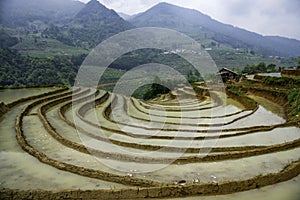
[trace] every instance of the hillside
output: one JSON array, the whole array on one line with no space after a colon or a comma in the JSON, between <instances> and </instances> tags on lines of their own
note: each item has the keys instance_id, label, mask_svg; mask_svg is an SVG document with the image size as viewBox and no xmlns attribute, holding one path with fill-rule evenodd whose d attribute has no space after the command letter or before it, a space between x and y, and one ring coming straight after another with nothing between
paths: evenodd
<instances>
[{"instance_id":1,"label":"hillside","mask_svg":"<svg viewBox=\"0 0 300 200\"><path fill-rule=\"evenodd\" d=\"M67 0L42 0L42 4L40 0L0 0L0 24L11 27L27 27L31 25L37 26L39 25L41 26L36 28L42 28L46 25L52 23L58 23L60 24L73 17L77 13L84 7L83 3L79 1Z\"/></svg>"},{"instance_id":2,"label":"hillside","mask_svg":"<svg viewBox=\"0 0 300 200\"><path fill-rule=\"evenodd\" d=\"M86 4L71 0L43 0L42 4L37 0L1 0L0 43L1 55L5 57L0 63L3 73L0 78L1 86L18 86L59 83L64 84L71 84L84 57L97 45L108 37L136 27L153 26L171 28L187 34L199 41L204 48L209 49L209 53L220 68L225 67L241 72L246 65L251 66L263 62L267 65L274 64L279 68L292 66L296 65L296 59L279 58L271 55L281 55L267 48L268 44L280 46L275 50L285 51L286 56L298 55L299 41L280 37L266 37L227 25L218 22L195 10L187 9L164 3L159 4L147 11L133 16L124 16L132 18L129 23L123 19L113 10L107 8L96 0L92 0ZM143 49L122 56L113 63L105 81L114 83L125 71L142 64L154 62L165 64L174 68L186 76L195 74L189 65L173 55L165 55L152 49ZM21 62L3 62L6 58L16 57ZM59 59L65 65L61 68L57 63ZM30 79L30 73L36 74L36 78ZM41 62L44 66L41 71Z\"/></svg>"},{"instance_id":3,"label":"hillside","mask_svg":"<svg viewBox=\"0 0 300 200\"><path fill-rule=\"evenodd\" d=\"M86 54L99 43L105 39L120 32L127 30L133 27L130 23L122 19L116 12L105 7L96 0L92 0L86 4L84 4L78 1L68 0L63 1L59 0L44 0L42 5L39 0L13 0L11 1L6 0L1 1L0 42L0 47L11 47L19 51L24 54L28 54L35 57L44 57L56 55L71 55ZM5 41L9 38L9 42Z\"/></svg>"},{"instance_id":4,"label":"hillside","mask_svg":"<svg viewBox=\"0 0 300 200\"><path fill-rule=\"evenodd\" d=\"M79 56L65 57L67 56L61 57L57 56L53 58L36 58L25 56L20 55L17 51L8 49L0 49L0 87L17 87L30 86L53 85L51 84L60 85L73 85L76 74L79 67L84 57Z\"/></svg>"},{"instance_id":5,"label":"hillside","mask_svg":"<svg viewBox=\"0 0 300 200\"><path fill-rule=\"evenodd\" d=\"M120 17L116 12L107 8L101 4L96 0L91 0L67 23L63 27L55 26L51 26L43 31L43 34L50 37L58 40L68 45L73 46L78 46L87 49L93 48L102 41L107 38L118 33L132 28L132 25L127 22Z\"/></svg>"},{"instance_id":6,"label":"hillside","mask_svg":"<svg viewBox=\"0 0 300 200\"><path fill-rule=\"evenodd\" d=\"M206 15L205 15L198 11L180 7L166 3L161 3L129 20L132 24L138 27L149 27L147 26L161 27L174 29L187 34L197 39L203 40L204 39L211 39L219 43L228 45L234 48L248 48L259 54L271 56L293 57L300 55L300 41L294 40L290 40L286 38L276 37L266 37L252 32L219 22Z\"/></svg>"},{"instance_id":7,"label":"hillside","mask_svg":"<svg viewBox=\"0 0 300 200\"><path fill-rule=\"evenodd\" d=\"M88 42L91 47L93 47L98 44L103 40L111 36L129 29L134 27L123 19L113 10L107 8L101 4L96 0L92 0L86 4L84 8L79 12L68 26L68 30L69 36L76 40L81 40L81 42Z\"/></svg>"}]
</instances>

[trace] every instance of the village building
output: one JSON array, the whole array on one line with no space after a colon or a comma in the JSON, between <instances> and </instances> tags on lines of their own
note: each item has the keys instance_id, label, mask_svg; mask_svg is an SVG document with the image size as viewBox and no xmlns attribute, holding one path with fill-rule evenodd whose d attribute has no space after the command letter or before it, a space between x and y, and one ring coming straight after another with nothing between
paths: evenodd
<instances>
[{"instance_id":1,"label":"village building","mask_svg":"<svg viewBox=\"0 0 300 200\"><path fill-rule=\"evenodd\" d=\"M285 69L281 71L281 76L286 77L300 77L300 66L296 67L298 68L292 69Z\"/></svg>"},{"instance_id":2,"label":"village building","mask_svg":"<svg viewBox=\"0 0 300 200\"><path fill-rule=\"evenodd\" d=\"M239 79L239 77L237 73L227 68L223 68L218 72L217 76L220 76L222 78L223 82L227 82L229 80L233 80L238 81Z\"/></svg>"}]
</instances>

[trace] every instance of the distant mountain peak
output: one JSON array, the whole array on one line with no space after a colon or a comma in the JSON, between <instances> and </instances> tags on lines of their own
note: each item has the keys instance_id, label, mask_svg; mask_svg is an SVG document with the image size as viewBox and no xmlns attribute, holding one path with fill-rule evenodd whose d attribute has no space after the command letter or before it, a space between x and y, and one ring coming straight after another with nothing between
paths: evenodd
<instances>
[{"instance_id":1,"label":"distant mountain peak","mask_svg":"<svg viewBox=\"0 0 300 200\"><path fill-rule=\"evenodd\" d=\"M86 3L86 5L91 4L99 4L101 3L97 0L90 0L90 1Z\"/></svg>"},{"instance_id":2,"label":"distant mountain peak","mask_svg":"<svg viewBox=\"0 0 300 200\"><path fill-rule=\"evenodd\" d=\"M155 5L151 8L148 10L163 9L178 8L182 8L172 4L170 4L166 2L161 2Z\"/></svg>"},{"instance_id":3,"label":"distant mountain peak","mask_svg":"<svg viewBox=\"0 0 300 200\"><path fill-rule=\"evenodd\" d=\"M210 17L204 14L197 10L189 8L187 8L176 5L165 2L161 2L155 5L151 8L149 9L158 8L169 9L173 9L185 11L195 12L199 14L205 15L205 16Z\"/></svg>"},{"instance_id":4,"label":"distant mountain peak","mask_svg":"<svg viewBox=\"0 0 300 200\"><path fill-rule=\"evenodd\" d=\"M300 51L300 42L295 40L290 40L283 38L268 37L236 27L231 25L225 24L213 19L209 16L200 12L200 11L194 9L186 8L164 2L162 2L154 6L143 13L141 13L128 20L136 27L160 27L173 29L184 33L196 38L205 40L209 39L218 42L218 43L228 45L234 48L242 48L254 50L254 52L264 55L281 56L283 57L298 56Z\"/></svg>"},{"instance_id":5,"label":"distant mountain peak","mask_svg":"<svg viewBox=\"0 0 300 200\"><path fill-rule=\"evenodd\" d=\"M89 23L94 25L99 23L103 25L106 24L111 24L115 22L118 24L119 23L127 24L127 26L129 26L128 22L125 22L114 10L106 8L106 7L97 0L90 0L77 14L74 19L76 23L77 22L85 24L85 25Z\"/></svg>"},{"instance_id":6,"label":"distant mountain peak","mask_svg":"<svg viewBox=\"0 0 300 200\"><path fill-rule=\"evenodd\" d=\"M68 29L73 33L69 34L74 38L73 40L77 41L88 42L91 47L93 47L98 44L105 39L113 35L132 28L131 24L123 19L113 10L107 8L98 1L96 0L91 0L81 9L68 25Z\"/></svg>"},{"instance_id":7,"label":"distant mountain peak","mask_svg":"<svg viewBox=\"0 0 300 200\"><path fill-rule=\"evenodd\" d=\"M165 2L161 2L156 5L157 6L175 6L175 5Z\"/></svg>"},{"instance_id":8,"label":"distant mountain peak","mask_svg":"<svg viewBox=\"0 0 300 200\"><path fill-rule=\"evenodd\" d=\"M103 5L97 0L91 0L85 5L90 6L96 6Z\"/></svg>"},{"instance_id":9,"label":"distant mountain peak","mask_svg":"<svg viewBox=\"0 0 300 200\"><path fill-rule=\"evenodd\" d=\"M89 1L77 15L78 16L84 15L86 14L90 14L97 13L102 10L106 8L105 7L96 0L92 0L90 1Z\"/></svg>"}]
</instances>

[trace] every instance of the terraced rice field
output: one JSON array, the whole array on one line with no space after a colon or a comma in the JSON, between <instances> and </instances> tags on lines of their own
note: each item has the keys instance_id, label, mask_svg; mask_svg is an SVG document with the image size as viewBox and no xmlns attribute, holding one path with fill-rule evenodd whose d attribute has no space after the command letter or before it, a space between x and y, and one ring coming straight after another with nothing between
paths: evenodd
<instances>
[{"instance_id":1,"label":"terraced rice field","mask_svg":"<svg viewBox=\"0 0 300 200\"><path fill-rule=\"evenodd\" d=\"M300 129L267 109L258 103L251 110L236 100L225 98L226 102L217 96L225 95L214 91L215 95L197 100L187 97L179 101L166 95L148 102L144 102L134 98L99 90L87 88L53 88L28 94L26 89L17 97L24 99L12 102L9 89L0 93L9 110L0 120L0 194L3 199L13 196L17 198L52 199L59 198L74 199L78 198L95 199L133 199L149 197L164 198L206 195L224 195L215 197L205 197L205 199L232 199L251 198L249 192L237 193L248 190L256 190L257 199L275 198L264 193L280 193L284 198L295 199L300 195L297 189L300 184L299 176L300 168ZM182 89L181 93L190 93L189 89ZM199 197L189 197L194 200Z\"/></svg>"}]
</instances>

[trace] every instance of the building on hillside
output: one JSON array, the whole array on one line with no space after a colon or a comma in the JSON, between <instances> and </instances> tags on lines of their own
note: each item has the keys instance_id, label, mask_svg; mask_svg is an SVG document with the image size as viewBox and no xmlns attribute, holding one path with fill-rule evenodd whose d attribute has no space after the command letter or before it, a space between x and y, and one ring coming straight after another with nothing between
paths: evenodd
<instances>
[{"instance_id":1,"label":"building on hillside","mask_svg":"<svg viewBox=\"0 0 300 200\"><path fill-rule=\"evenodd\" d=\"M227 82L229 80L233 80L238 81L239 79L239 78L238 74L227 68L223 68L218 72L217 76L220 76L222 78L223 82Z\"/></svg>"},{"instance_id":2,"label":"building on hillside","mask_svg":"<svg viewBox=\"0 0 300 200\"><path fill-rule=\"evenodd\" d=\"M300 66L296 67L298 68L292 69L285 69L281 71L281 76L286 77L300 77Z\"/></svg>"}]
</instances>

